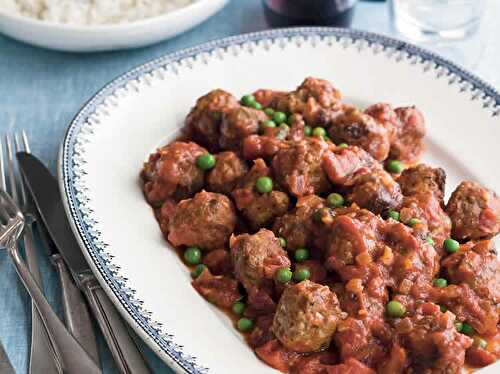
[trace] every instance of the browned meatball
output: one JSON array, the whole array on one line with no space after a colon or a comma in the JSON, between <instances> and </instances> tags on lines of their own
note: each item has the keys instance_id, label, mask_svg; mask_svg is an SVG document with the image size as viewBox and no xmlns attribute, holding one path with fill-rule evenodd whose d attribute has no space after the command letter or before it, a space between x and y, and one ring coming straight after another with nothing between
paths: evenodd
<instances>
[{"instance_id":1,"label":"browned meatball","mask_svg":"<svg viewBox=\"0 0 500 374\"><path fill-rule=\"evenodd\" d=\"M320 194L329 191L330 187L330 183L325 172L322 167L322 155L330 149L330 145L323 140L316 138L307 138L303 140L290 143L280 149L273 159L272 166L278 183L291 194L298 197L310 194Z\"/></svg>"},{"instance_id":2,"label":"browned meatball","mask_svg":"<svg viewBox=\"0 0 500 374\"><path fill-rule=\"evenodd\" d=\"M277 236L285 238L287 242L287 250L294 250L298 248L307 248L312 246L314 240L313 231L313 222L312 217L315 211L324 206L324 200L316 195L308 195L298 199L294 210L276 219L273 229Z\"/></svg>"},{"instance_id":3,"label":"browned meatball","mask_svg":"<svg viewBox=\"0 0 500 374\"><path fill-rule=\"evenodd\" d=\"M398 129L397 134L391 144L390 157L392 159L397 159L409 163L414 163L419 159L424 150L424 146L423 141L426 133L425 126L425 122L422 113L414 107L403 107L394 109L400 120L401 127Z\"/></svg>"},{"instance_id":4,"label":"browned meatball","mask_svg":"<svg viewBox=\"0 0 500 374\"><path fill-rule=\"evenodd\" d=\"M350 201L355 203L362 208L368 209L376 214L380 214L389 209L398 209L402 203L403 197L398 183L395 182L391 175L381 168L370 173L365 174L358 178L347 198Z\"/></svg>"},{"instance_id":5,"label":"browned meatball","mask_svg":"<svg viewBox=\"0 0 500 374\"><path fill-rule=\"evenodd\" d=\"M236 153L229 151L226 152L223 152L216 155L216 165L208 174L206 179L209 190L220 193L228 194L233 190L240 179L249 171L244 161L239 158Z\"/></svg>"},{"instance_id":6,"label":"browned meatball","mask_svg":"<svg viewBox=\"0 0 500 374\"><path fill-rule=\"evenodd\" d=\"M459 373L464 364L465 358L465 352L472 344L472 339L465 335L458 332L454 325L455 317L451 312L441 313L438 305L429 303L425 303L418 310L416 316L404 318L398 325L397 328L398 339L407 350L410 366L410 372L435 374L442 373Z\"/></svg>"},{"instance_id":7,"label":"browned meatball","mask_svg":"<svg viewBox=\"0 0 500 374\"><path fill-rule=\"evenodd\" d=\"M341 313L336 295L327 287L307 280L291 286L287 287L281 296L273 322L272 330L281 343L286 347L298 352L314 352L325 348L329 345L338 323Z\"/></svg>"},{"instance_id":8,"label":"browned meatball","mask_svg":"<svg viewBox=\"0 0 500 374\"><path fill-rule=\"evenodd\" d=\"M212 152L218 151L219 131L222 115L239 106L237 99L229 93L220 89L216 89L201 97L197 100L196 104L191 110L186 119L185 123L184 132L188 138L192 139L198 143L204 145Z\"/></svg>"},{"instance_id":9,"label":"browned meatball","mask_svg":"<svg viewBox=\"0 0 500 374\"><path fill-rule=\"evenodd\" d=\"M236 207L240 210L252 229L256 230L264 226L271 225L276 217L283 215L288 210L289 202L289 198L287 194L283 192L275 190L269 193L262 194L258 192L255 185L258 178L271 175L270 170L262 159L256 159L252 168L246 176L241 179L239 184L235 190L233 190L232 195L236 203Z\"/></svg>"},{"instance_id":10,"label":"browned meatball","mask_svg":"<svg viewBox=\"0 0 500 374\"><path fill-rule=\"evenodd\" d=\"M205 269L192 283L192 286L208 301L220 307L229 308L238 300L241 298L238 288L238 282L233 278L221 275L213 276L209 269Z\"/></svg>"},{"instance_id":11,"label":"browned meatball","mask_svg":"<svg viewBox=\"0 0 500 374\"><path fill-rule=\"evenodd\" d=\"M230 236L234 230L236 222L236 213L233 205L230 199L221 194L202 191L198 193L191 199L181 201L177 206L169 224L169 231L168 240L175 246L183 245L190 246L197 246L204 250L208 250L223 247L227 243Z\"/></svg>"},{"instance_id":12,"label":"browned meatball","mask_svg":"<svg viewBox=\"0 0 500 374\"><path fill-rule=\"evenodd\" d=\"M326 152L323 157L323 161L322 165L330 180L333 184L341 186L352 186L359 177L374 170L381 168L380 164L375 161L371 155L361 148L356 146L349 146L345 148L338 147L332 152Z\"/></svg>"},{"instance_id":13,"label":"browned meatball","mask_svg":"<svg viewBox=\"0 0 500 374\"><path fill-rule=\"evenodd\" d=\"M344 113L334 120L328 131L329 135L335 143L340 143L344 142L350 145L357 145L365 150L379 162L387 158L390 148L389 135L385 127L379 123L372 117L352 107L347 109Z\"/></svg>"},{"instance_id":14,"label":"browned meatball","mask_svg":"<svg viewBox=\"0 0 500 374\"><path fill-rule=\"evenodd\" d=\"M236 236L232 236L230 242L231 251L236 277L244 286L249 291L258 288L265 287L266 283L272 281L277 269L290 266L290 261L285 250L280 245L278 238L270 230L262 229L255 234L244 234Z\"/></svg>"},{"instance_id":15,"label":"browned meatball","mask_svg":"<svg viewBox=\"0 0 500 374\"><path fill-rule=\"evenodd\" d=\"M279 150L284 144L284 141L274 137L269 136L257 135L250 135L244 139L242 145L242 149L243 157L248 160L254 160L260 158L268 160L272 158Z\"/></svg>"},{"instance_id":16,"label":"browned meatball","mask_svg":"<svg viewBox=\"0 0 500 374\"><path fill-rule=\"evenodd\" d=\"M441 168L433 168L425 164L420 164L418 165L407 169L398 177L398 182L404 195L409 196L422 193L431 193L435 195L441 203L443 201L446 178L446 172Z\"/></svg>"},{"instance_id":17,"label":"browned meatball","mask_svg":"<svg viewBox=\"0 0 500 374\"><path fill-rule=\"evenodd\" d=\"M374 119L385 127L387 131L389 136L389 140L391 143L396 140L397 135L398 131L401 126L400 120L397 114L390 104L384 103L377 103L365 109L365 113L373 117Z\"/></svg>"},{"instance_id":18,"label":"browned meatball","mask_svg":"<svg viewBox=\"0 0 500 374\"><path fill-rule=\"evenodd\" d=\"M500 232L500 197L494 192L474 182L466 181L461 183L453 193L447 205L446 210L452 221L452 236L458 240L471 239L484 239L493 237Z\"/></svg>"},{"instance_id":19,"label":"browned meatball","mask_svg":"<svg viewBox=\"0 0 500 374\"><path fill-rule=\"evenodd\" d=\"M238 107L224 114L220 128L220 135L219 146L223 149L238 151L244 138L250 135L255 134L259 131L259 124L269 119L263 111L246 107Z\"/></svg>"},{"instance_id":20,"label":"browned meatball","mask_svg":"<svg viewBox=\"0 0 500 374\"><path fill-rule=\"evenodd\" d=\"M276 109L283 112L291 114L301 114L307 123L319 125L327 125L341 110L342 106L340 103L341 96L340 92L332 86L330 82L322 79L309 77L304 80L297 90L289 93L281 97L277 100Z\"/></svg>"},{"instance_id":21,"label":"browned meatball","mask_svg":"<svg viewBox=\"0 0 500 374\"><path fill-rule=\"evenodd\" d=\"M147 163L145 163L141 174L144 184L144 192L148 201L155 206L160 206L166 199L170 197L178 200L186 198L202 189L204 181L204 173L196 165L196 158L200 155L206 153L205 149L194 143L177 141L159 149L155 153L151 154Z\"/></svg>"},{"instance_id":22,"label":"browned meatball","mask_svg":"<svg viewBox=\"0 0 500 374\"><path fill-rule=\"evenodd\" d=\"M495 305L500 303L500 261L494 249L493 242L486 240L475 244L471 243L462 246L460 251L446 257L441 264L445 271L449 280L455 284L466 283L474 290L476 294L482 298L489 300Z\"/></svg>"}]
</instances>

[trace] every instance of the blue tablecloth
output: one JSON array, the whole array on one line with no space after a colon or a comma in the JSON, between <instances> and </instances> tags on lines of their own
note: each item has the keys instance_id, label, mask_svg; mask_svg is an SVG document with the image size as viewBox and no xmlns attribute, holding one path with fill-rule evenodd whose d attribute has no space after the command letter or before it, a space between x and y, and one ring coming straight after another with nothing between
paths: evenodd
<instances>
[{"instance_id":1,"label":"blue tablecloth","mask_svg":"<svg viewBox=\"0 0 500 374\"><path fill-rule=\"evenodd\" d=\"M151 47L128 51L93 54L70 54L44 50L22 44L0 35L0 136L4 131L25 129L29 136L33 151L55 171L58 149L68 123L84 102L101 87L116 76L141 63L169 52L197 44L211 39L269 28L264 16L262 3L257 0L234 0L215 16L195 29L176 38ZM30 304L26 293L17 279L15 272L5 253L0 253L0 337L14 366L18 373L27 373L30 330ZM498 88L500 84L500 44L498 40L500 24L494 20L500 15L500 1L490 0L490 7L483 24L483 29L474 40L451 47L433 46L440 52L468 67ZM394 35L390 27L387 6L385 2L359 2L352 27ZM59 313L61 308L58 283L53 270L40 250L40 258L47 297ZM167 373L172 372L141 342L148 359L155 372ZM105 374L116 372L109 353L100 337L101 355Z\"/></svg>"}]
</instances>

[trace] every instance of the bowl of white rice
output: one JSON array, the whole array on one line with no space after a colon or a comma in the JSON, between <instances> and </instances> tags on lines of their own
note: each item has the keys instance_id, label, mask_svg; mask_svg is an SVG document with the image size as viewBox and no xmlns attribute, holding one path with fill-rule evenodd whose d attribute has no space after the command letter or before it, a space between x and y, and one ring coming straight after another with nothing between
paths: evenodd
<instances>
[{"instance_id":1,"label":"bowl of white rice","mask_svg":"<svg viewBox=\"0 0 500 374\"><path fill-rule=\"evenodd\" d=\"M74 52L87 52L133 48L144 46L168 39L188 30L202 22L220 10L230 0L0 0L0 32L17 40L45 48Z\"/></svg>"}]
</instances>

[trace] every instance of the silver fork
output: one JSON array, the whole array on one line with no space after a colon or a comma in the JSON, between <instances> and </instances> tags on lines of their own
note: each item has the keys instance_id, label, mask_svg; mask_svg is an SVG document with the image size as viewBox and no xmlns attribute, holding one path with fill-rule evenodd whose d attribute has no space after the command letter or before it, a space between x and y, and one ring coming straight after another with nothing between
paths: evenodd
<instances>
[{"instance_id":1,"label":"silver fork","mask_svg":"<svg viewBox=\"0 0 500 374\"><path fill-rule=\"evenodd\" d=\"M0 248L6 248L11 259L22 282L32 299L39 313L57 357L63 373L80 373L99 374L100 370L86 352L68 331L59 319L47 301L42 291L30 272L20 253L17 242L25 226L26 221L24 216L15 202L5 191L6 181L5 169L3 163L3 158L0 158L0 201ZM15 185L14 170L9 167L7 174L11 185ZM17 199L17 188L13 194Z\"/></svg>"},{"instance_id":2,"label":"silver fork","mask_svg":"<svg viewBox=\"0 0 500 374\"><path fill-rule=\"evenodd\" d=\"M33 211L31 202L28 197L24 184L19 172L15 170L14 154L21 150L30 151L28 140L25 132L21 131L20 137L17 133L14 137L14 145L17 151L13 152L12 138L7 134L5 137L5 142L7 150L7 157L10 191L13 198L18 203L25 218L25 224L23 241L26 259L30 272L40 288L43 288L37 257L35 252L33 226L36 220ZM32 301L32 317L31 340L29 366L29 374L56 374L62 372L54 348L50 342L48 335L43 326L43 323L34 303Z\"/></svg>"}]
</instances>

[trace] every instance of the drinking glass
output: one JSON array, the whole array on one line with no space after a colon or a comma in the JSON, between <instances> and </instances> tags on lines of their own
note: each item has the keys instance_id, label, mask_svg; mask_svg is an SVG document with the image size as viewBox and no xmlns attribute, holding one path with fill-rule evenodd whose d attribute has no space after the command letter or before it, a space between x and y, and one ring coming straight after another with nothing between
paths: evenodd
<instances>
[{"instance_id":1,"label":"drinking glass","mask_svg":"<svg viewBox=\"0 0 500 374\"><path fill-rule=\"evenodd\" d=\"M422 42L431 42L437 40L458 40L463 39L475 33L478 29L485 6L485 0L390 0L390 7L392 20L394 25L398 31L410 39Z\"/></svg>"}]
</instances>

